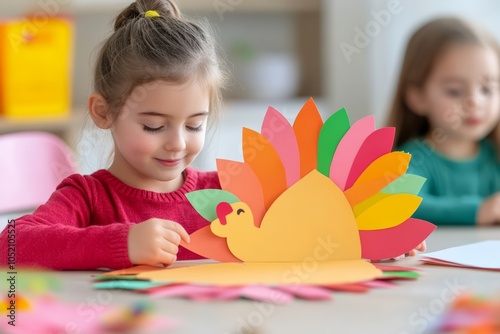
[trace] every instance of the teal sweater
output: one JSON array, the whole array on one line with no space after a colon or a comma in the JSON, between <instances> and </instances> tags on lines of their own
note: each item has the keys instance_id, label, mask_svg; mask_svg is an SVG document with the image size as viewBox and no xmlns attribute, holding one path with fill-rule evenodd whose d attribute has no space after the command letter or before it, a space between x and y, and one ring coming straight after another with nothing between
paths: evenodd
<instances>
[{"instance_id":1,"label":"teal sweater","mask_svg":"<svg viewBox=\"0 0 500 334\"><path fill-rule=\"evenodd\" d=\"M451 160L438 153L426 142L422 139L414 139L402 145L399 149L412 154L408 173L419 175L427 179L419 195L424 199L413 217L426 220L437 225L475 225L477 212L484 199L500 190L500 169L493 146L486 139L481 142L480 152L475 158L468 160Z\"/></svg>"}]
</instances>

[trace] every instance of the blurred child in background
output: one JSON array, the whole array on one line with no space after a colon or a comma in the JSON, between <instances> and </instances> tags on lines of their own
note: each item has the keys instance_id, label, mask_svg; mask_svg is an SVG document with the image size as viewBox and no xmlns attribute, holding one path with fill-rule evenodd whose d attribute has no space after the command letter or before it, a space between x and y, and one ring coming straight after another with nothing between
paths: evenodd
<instances>
[{"instance_id":1,"label":"blurred child in background","mask_svg":"<svg viewBox=\"0 0 500 334\"><path fill-rule=\"evenodd\" d=\"M420 193L424 200L414 216L439 225L492 225L500 223L500 171L494 142L488 139L499 122L500 108L499 80L500 76L500 54L498 44L489 33L458 18L438 18L419 28L409 40L389 118L389 125L396 127L395 145L401 150L413 154L408 172L422 176L427 179Z\"/></svg>"}]
</instances>

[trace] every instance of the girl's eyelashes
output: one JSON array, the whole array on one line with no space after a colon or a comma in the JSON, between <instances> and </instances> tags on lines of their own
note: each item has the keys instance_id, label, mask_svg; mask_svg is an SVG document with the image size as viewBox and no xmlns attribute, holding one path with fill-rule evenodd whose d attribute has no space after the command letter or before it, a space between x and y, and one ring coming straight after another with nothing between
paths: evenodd
<instances>
[{"instance_id":1,"label":"girl's eyelashes","mask_svg":"<svg viewBox=\"0 0 500 334\"><path fill-rule=\"evenodd\" d=\"M154 133L158 132L164 128L164 126L162 126L155 128L149 127L145 125L143 125L143 130L147 132Z\"/></svg>"},{"instance_id":2,"label":"girl's eyelashes","mask_svg":"<svg viewBox=\"0 0 500 334\"><path fill-rule=\"evenodd\" d=\"M156 127L157 128L150 127L146 125L143 125L143 130L147 132L154 133L160 132L160 131L164 129L164 126ZM203 126L202 124L200 125L195 127L191 126L186 126L186 128L188 131L197 132L203 131Z\"/></svg>"},{"instance_id":3,"label":"girl's eyelashes","mask_svg":"<svg viewBox=\"0 0 500 334\"><path fill-rule=\"evenodd\" d=\"M188 126L185 127L190 131L197 132L204 130L203 129L203 128L202 124L196 127Z\"/></svg>"}]
</instances>

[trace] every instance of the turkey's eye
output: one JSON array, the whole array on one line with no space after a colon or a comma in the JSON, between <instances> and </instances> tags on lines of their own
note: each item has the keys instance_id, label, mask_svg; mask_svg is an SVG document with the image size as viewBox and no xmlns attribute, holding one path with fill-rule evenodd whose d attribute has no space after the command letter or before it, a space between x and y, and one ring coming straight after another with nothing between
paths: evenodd
<instances>
[{"instance_id":1,"label":"turkey's eye","mask_svg":"<svg viewBox=\"0 0 500 334\"><path fill-rule=\"evenodd\" d=\"M246 212L242 209L238 209L237 211L237 215L241 215L239 214L244 213Z\"/></svg>"}]
</instances>

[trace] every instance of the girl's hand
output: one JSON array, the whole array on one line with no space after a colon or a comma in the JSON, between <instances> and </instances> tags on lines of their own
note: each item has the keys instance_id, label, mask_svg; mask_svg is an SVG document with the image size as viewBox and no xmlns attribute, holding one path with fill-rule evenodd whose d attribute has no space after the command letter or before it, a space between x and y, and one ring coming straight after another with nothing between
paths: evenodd
<instances>
[{"instance_id":1,"label":"girl's hand","mask_svg":"<svg viewBox=\"0 0 500 334\"><path fill-rule=\"evenodd\" d=\"M179 243L183 240L188 244L190 240L189 235L181 225L173 221L155 218L151 218L143 222L135 224L130 228L128 236L128 251L130 262L134 264L141 264L156 265L158 264L169 265L175 262L177 258L178 248Z\"/></svg>"}]
</instances>

